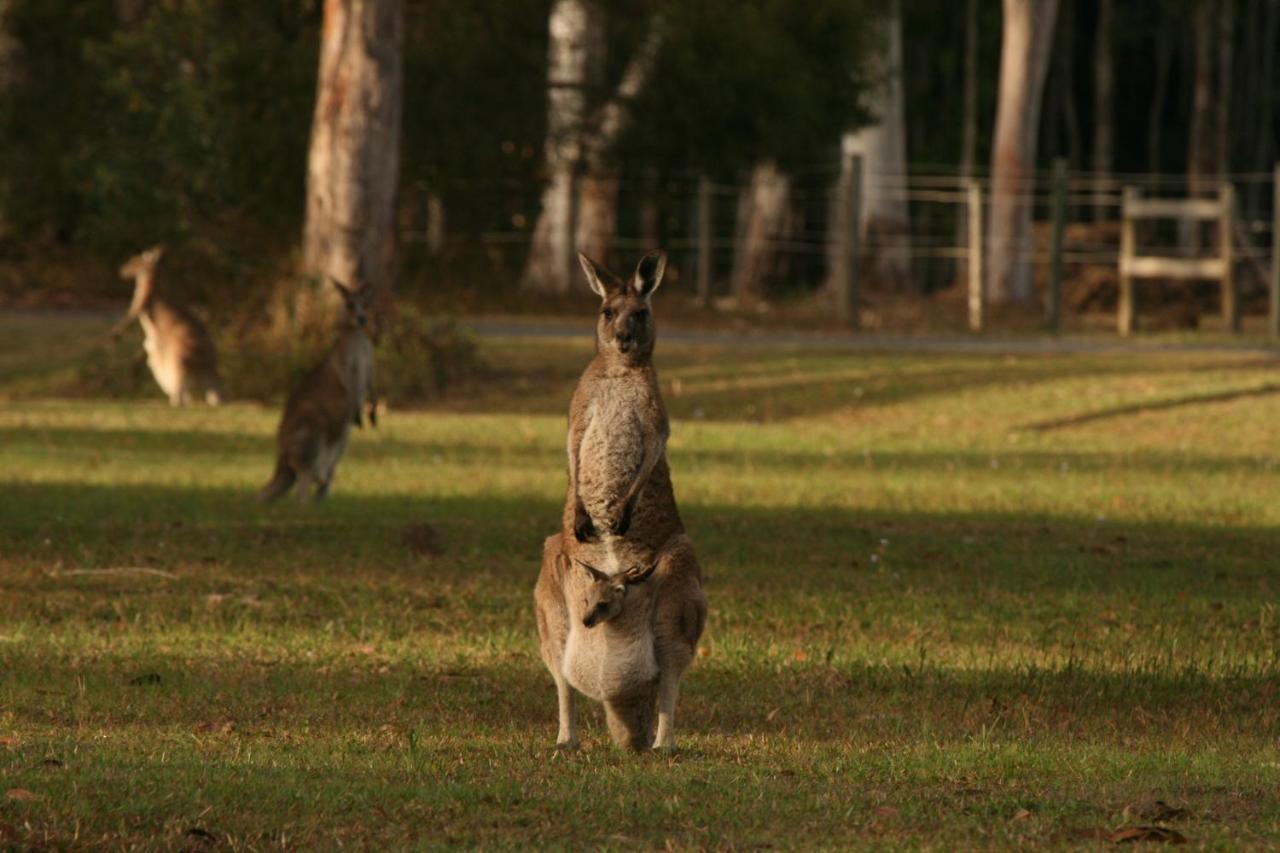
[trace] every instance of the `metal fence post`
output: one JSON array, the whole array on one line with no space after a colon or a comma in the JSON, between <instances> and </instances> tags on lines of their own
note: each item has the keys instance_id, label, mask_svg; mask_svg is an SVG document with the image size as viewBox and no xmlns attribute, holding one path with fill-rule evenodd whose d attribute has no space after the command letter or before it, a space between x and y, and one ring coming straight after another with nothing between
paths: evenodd
<instances>
[{"instance_id":1,"label":"metal fence post","mask_svg":"<svg viewBox=\"0 0 1280 853\"><path fill-rule=\"evenodd\" d=\"M859 310L858 275L860 231L862 157L856 154L848 154L846 168L848 179L844 187L841 201L845 226L840 235L840 247L841 265L840 287L842 292L837 294L837 311L844 324L853 329L857 329L860 323Z\"/></svg>"},{"instance_id":2,"label":"metal fence post","mask_svg":"<svg viewBox=\"0 0 1280 853\"><path fill-rule=\"evenodd\" d=\"M977 180L970 179L967 183L966 188L968 231L968 316L969 328L973 331L981 331L983 324L984 302L983 203L981 186Z\"/></svg>"},{"instance_id":3,"label":"metal fence post","mask_svg":"<svg viewBox=\"0 0 1280 853\"><path fill-rule=\"evenodd\" d=\"M1046 304L1046 325L1052 332L1060 332L1062 322L1063 274L1063 247L1066 212L1067 178L1067 161L1063 158L1056 158L1053 163L1052 221L1051 268Z\"/></svg>"},{"instance_id":4,"label":"metal fence post","mask_svg":"<svg viewBox=\"0 0 1280 853\"><path fill-rule=\"evenodd\" d=\"M705 305L710 304L711 296L712 256L713 251L712 240L712 208L713 198L711 181L705 175L698 179L697 194L696 225L697 263L696 275L698 299Z\"/></svg>"},{"instance_id":5,"label":"metal fence post","mask_svg":"<svg viewBox=\"0 0 1280 853\"><path fill-rule=\"evenodd\" d=\"M1222 207L1219 224L1220 233L1219 237L1222 260L1222 308L1224 324L1228 331L1235 333L1241 331L1240 315L1236 281L1234 271L1234 189L1231 183L1224 181L1220 187L1220 202Z\"/></svg>"},{"instance_id":6,"label":"metal fence post","mask_svg":"<svg viewBox=\"0 0 1280 853\"><path fill-rule=\"evenodd\" d=\"M1273 337L1280 338L1280 162L1275 166L1273 184L1272 254L1270 290L1270 332Z\"/></svg>"}]
</instances>

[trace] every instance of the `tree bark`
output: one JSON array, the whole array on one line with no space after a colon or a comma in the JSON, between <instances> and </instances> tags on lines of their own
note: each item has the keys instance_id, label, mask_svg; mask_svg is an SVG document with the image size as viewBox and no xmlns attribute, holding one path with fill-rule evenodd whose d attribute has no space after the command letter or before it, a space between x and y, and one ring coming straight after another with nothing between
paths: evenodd
<instances>
[{"instance_id":1,"label":"tree bark","mask_svg":"<svg viewBox=\"0 0 1280 853\"><path fill-rule=\"evenodd\" d=\"M851 153L862 157L864 174L861 208L862 240L870 276L896 290L912 289L909 209L904 196L907 179L900 5L895 0L880 23L871 65L870 107L876 122L842 138L842 172L835 196L837 203L833 209L839 211L838 198L849 177L843 173ZM839 267L834 254L839 251L840 240L829 239L829 271ZM840 228L841 215L832 216L833 227Z\"/></svg>"},{"instance_id":2,"label":"tree bark","mask_svg":"<svg viewBox=\"0 0 1280 853\"><path fill-rule=\"evenodd\" d=\"M648 35L631 59L615 92L599 111L594 129L586 135L584 145L585 170L581 178L578 196L576 239L577 248L595 260L608 264L612 241L616 232L617 204L620 180L608 174L610 158L619 139L631 120L630 102L640 93L650 76L664 37L664 22L656 17Z\"/></svg>"},{"instance_id":3,"label":"tree bark","mask_svg":"<svg viewBox=\"0 0 1280 853\"><path fill-rule=\"evenodd\" d=\"M739 201L739 236L736 244L731 284L731 294L741 302L757 298L762 294L764 285L776 262L776 241L785 235L789 216L790 182L788 177L780 171L774 161L765 161L755 165L749 184Z\"/></svg>"},{"instance_id":4,"label":"tree bark","mask_svg":"<svg viewBox=\"0 0 1280 853\"><path fill-rule=\"evenodd\" d=\"M1032 200L1040 103L1049 60L1058 0L1003 0L1004 15L998 103L992 169L992 197L988 267L990 299L994 302L1029 302L1035 297L1030 264Z\"/></svg>"},{"instance_id":5,"label":"tree bark","mask_svg":"<svg viewBox=\"0 0 1280 853\"><path fill-rule=\"evenodd\" d=\"M1210 2L1202 0L1195 7L1192 20L1194 51L1194 70L1188 158L1188 182L1190 195L1199 196L1204 190L1204 179L1214 171L1215 160L1210 133L1210 106L1213 68L1212 53L1213 21Z\"/></svg>"},{"instance_id":6,"label":"tree bark","mask_svg":"<svg viewBox=\"0 0 1280 853\"><path fill-rule=\"evenodd\" d=\"M964 53L963 60L962 133L959 172L962 181L972 178L976 170L978 119L978 0L966 0ZM968 224L965 209L962 205L957 220L956 245L961 246L968 244Z\"/></svg>"},{"instance_id":7,"label":"tree bark","mask_svg":"<svg viewBox=\"0 0 1280 853\"><path fill-rule=\"evenodd\" d=\"M1215 170L1219 179L1230 173L1232 136L1229 124L1231 114L1234 23L1234 0L1218 0L1218 40L1217 79L1218 85L1216 113Z\"/></svg>"},{"instance_id":8,"label":"tree bark","mask_svg":"<svg viewBox=\"0 0 1280 853\"><path fill-rule=\"evenodd\" d=\"M384 304L390 294L394 245L395 199L398 182L401 117L403 12L401 0L325 0L316 105L313 119L307 180L307 204L303 246L305 272L316 278L332 277L349 285L373 288L376 304Z\"/></svg>"},{"instance_id":9,"label":"tree bark","mask_svg":"<svg viewBox=\"0 0 1280 853\"><path fill-rule=\"evenodd\" d=\"M1105 220L1108 216L1107 195L1112 189L1108 181L1113 168L1114 86L1112 45L1112 0L1099 0L1098 14L1095 35L1094 74L1094 107L1093 169L1095 173L1094 206L1093 217L1095 221Z\"/></svg>"},{"instance_id":10,"label":"tree bark","mask_svg":"<svg viewBox=\"0 0 1280 853\"><path fill-rule=\"evenodd\" d=\"M547 135L544 146L546 183L521 284L528 289L561 293L569 292L574 273L575 174L582 158L588 89L597 82L601 67L602 23L594 4L585 0L555 0L548 19L549 37L547 95Z\"/></svg>"}]
</instances>

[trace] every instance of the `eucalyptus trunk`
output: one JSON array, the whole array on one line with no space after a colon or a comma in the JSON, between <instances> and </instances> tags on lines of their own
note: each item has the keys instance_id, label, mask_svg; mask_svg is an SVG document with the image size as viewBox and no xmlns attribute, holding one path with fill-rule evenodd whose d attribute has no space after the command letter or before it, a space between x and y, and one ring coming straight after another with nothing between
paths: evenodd
<instances>
[{"instance_id":1,"label":"eucalyptus trunk","mask_svg":"<svg viewBox=\"0 0 1280 853\"><path fill-rule=\"evenodd\" d=\"M303 243L303 264L308 275L373 289L375 305L386 302L392 283L396 189L398 184L401 119L403 11L402 0L325 0L321 38L319 75L308 162L306 216Z\"/></svg>"},{"instance_id":2,"label":"eucalyptus trunk","mask_svg":"<svg viewBox=\"0 0 1280 853\"><path fill-rule=\"evenodd\" d=\"M1049 62L1058 0L1003 0L1003 29L998 102L992 168L992 188L990 238L988 254L989 295L993 302L1031 302L1035 295L1032 276L1031 253L1032 192L1034 188L1038 123L1043 86Z\"/></svg>"}]
</instances>

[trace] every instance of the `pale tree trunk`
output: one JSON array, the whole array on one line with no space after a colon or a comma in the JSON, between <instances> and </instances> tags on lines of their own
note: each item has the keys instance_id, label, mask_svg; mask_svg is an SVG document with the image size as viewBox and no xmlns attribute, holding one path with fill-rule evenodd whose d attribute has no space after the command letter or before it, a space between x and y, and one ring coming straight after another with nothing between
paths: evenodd
<instances>
[{"instance_id":1,"label":"pale tree trunk","mask_svg":"<svg viewBox=\"0 0 1280 853\"><path fill-rule=\"evenodd\" d=\"M601 69L600 55L603 45L601 19L593 3L588 0L556 0L551 9L548 24L547 136L544 146L546 181L541 200L541 209L533 231L532 241L521 284L528 289L561 293L569 292L576 263L574 259L575 173L582 157L588 88L596 82Z\"/></svg>"},{"instance_id":2,"label":"pale tree trunk","mask_svg":"<svg viewBox=\"0 0 1280 853\"><path fill-rule=\"evenodd\" d=\"M851 153L860 156L863 164L860 213L863 252L870 276L896 290L912 288L909 210L905 197L907 173L905 150L906 142L902 72L901 16L899 4L894 0L878 27L870 70L872 83L868 105L876 122L842 138L841 174L835 195L833 227L842 227L839 200L849 178L846 173ZM829 271L839 269L840 239L828 239Z\"/></svg>"},{"instance_id":3,"label":"pale tree trunk","mask_svg":"<svg viewBox=\"0 0 1280 853\"><path fill-rule=\"evenodd\" d=\"M593 132L587 134L584 143L585 170L579 183L576 238L577 249L597 261L608 264L612 240L615 236L619 185L618 179L608 175L609 159L619 139L631 120L630 102L639 95L650 76L664 37L664 22L658 17L651 26L649 34L631 59L615 92L599 111Z\"/></svg>"},{"instance_id":4,"label":"pale tree trunk","mask_svg":"<svg viewBox=\"0 0 1280 853\"><path fill-rule=\"evenodd\" d=\"M1030 256L1032 205L1040 103L1050 56L1058 0L1004 0L1002 45L997 114L992 165L992 197L988 268L990 297L993 302L1030 301L1035 297Z\"/></svg>"},{"instance_id":5,"label":"pale tree trunk","mask_svg":"<svg viewBox=\"0 0 1280 853\"><path fill-rule=\"evenodd\" d=\"M1094 106L1093 170L1097 182L1094 193L1094 221L1101 221L1108 218L1107 194L1112 190L1109 180L1113 165L1113 116L1114 84L1112 46L1112 0L1099 0L1098 16L1095 33L1094 78Z\"/></svg>"},{"instance_id":6,"label":"pale tree trunk","mask_svg":"<svg viewBox=\"0 0 1280 853\"><path fill-rule=\"evenodd\" d=\"M978 117L978 0L966 0L965 35L963 61L963 76L962 133L959 172L961 179L967 181L973 177L976 170ZM959 209L955 241L957 246L967 246L969 238L969 230L967 208L961 205ZM957 278L967 274L967 262L957 268Z\"/></svg>"},{"instance_id":7,"label":"pale tree trunk","mask_svg":"<svg viewBox=\"0 0 1280 853\"><path fill-rule=\"evenodd\" d=\"M1216 127L1215 164L1217 175L1222 180L1230 171L1232 138L1229 123L1231 117L1232 79L1234 25L1234 0L1218 0L1217 6L1218 16L1218 87L1216 109Z\"/></svg>"},{"instance_id":8,"label":"pale tree trunk","mask_svg":"<svg viewBox=\"0 0 1280 853\"><path fill-rule=\"evenodd\" d=\"M1192 102L1188 157L1188 183L1190 195L1199 196L1205 188L1205 180L1214 170L1215 160L1211 138L1211 127L1210 116L1213 67L1212 55L1213 19L1211 4L1208 0L1201 0L1194 10L1192 22L1194 49L1194 60Z\"/></svg>"},{"instance_id":9,"label":"pale tree trunk","mask_svg":"<svg viewBox=\"0 0 1280 853\"><path fill-rule=\"evenodd\" d=\"M401 122L403 9L401 0L325 0L321 38L319 75L308 162L306 219L303 243L303 261L306 274L319 279L329 278L374 290L376 304L385 305L391 290Z\"/></svg>"},{"instance_id":10,"label":"pale tree trunk","mask_svg":"<svg viewBox=\"0 0 1280 853\"><path fill-rule=\"evenodd\" d=\"M779 170L775 161L764 161L754 167L750 181L739 200L739 234L735 249L731 285L731 294L740 301L748 301L761 295L764 285L776 262L776 241L785 236L789 219L790 179Z\"/></svg>"}]
</instances>

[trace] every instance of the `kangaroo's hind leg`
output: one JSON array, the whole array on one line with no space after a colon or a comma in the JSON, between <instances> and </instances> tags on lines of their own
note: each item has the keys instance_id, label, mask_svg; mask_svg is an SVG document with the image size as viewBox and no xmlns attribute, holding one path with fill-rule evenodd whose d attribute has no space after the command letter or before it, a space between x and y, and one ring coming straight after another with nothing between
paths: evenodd
<instances>
[{"instance_id":1,"label":"kangaroo's hind leg","mask_svg":"<svg viewBox=\"0 0 1280 853\"><path fill-rule=\"evenodd\" d=\"M568 611L565 604L562 574L564 569L561 534L556 534L545 539L542 566L535 590L535 613L540 643L540 653L556 685L559 723L556 745L558 749L576 749L578 740L573 690L563 673L563 663L568 634Z\"/></svg>"},{"instance_id":2,"label":"kangaroo's hind leg","mask_svg":"<svg viewBox=\"0 0 1280 853\"><path fill-rule=\"evenodd\" d=\"M681 676L692 661L705 624L707 604L701 589L701 572L689 540L682 535L660 554L656 573L656 609L654 627L655 655L659 670L657 731L653 746L656 750L675 750L675 715Z\"/></svg>"}]
</instances>

